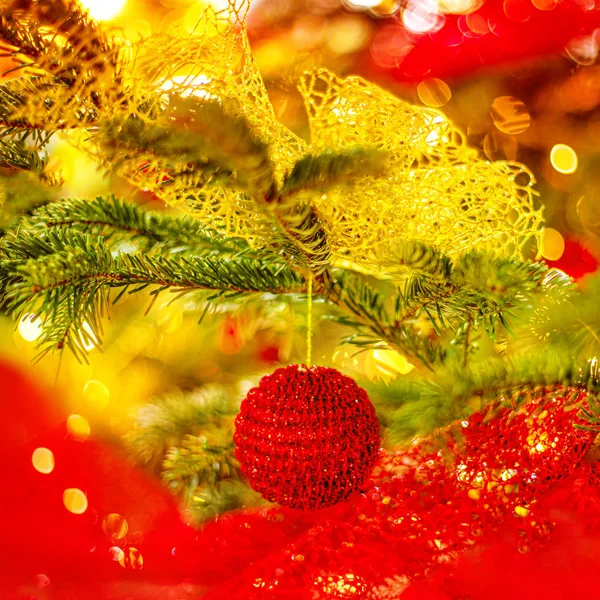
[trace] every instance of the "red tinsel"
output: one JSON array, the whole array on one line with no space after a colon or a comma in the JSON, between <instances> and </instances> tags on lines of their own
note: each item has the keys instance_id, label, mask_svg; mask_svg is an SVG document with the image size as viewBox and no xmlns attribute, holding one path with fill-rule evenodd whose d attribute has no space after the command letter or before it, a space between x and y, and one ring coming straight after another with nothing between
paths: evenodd
<instances>
[{"instance_id":1,"label":"red tinsel","mask_svg":"<svg viewBox=\"0 0 600 600\"><path fill-rule=\"evenodd\" d=\"M272 374L262 378L258 387L251 389L242 404L236 422L236 456L251 486L268 500L299 509L327 507L344 500L365 481L374 464L379 448L379 424L373 407L365 391L350 378L331 368L291 366L278 369Z\"/></svg>"}]
</instances>

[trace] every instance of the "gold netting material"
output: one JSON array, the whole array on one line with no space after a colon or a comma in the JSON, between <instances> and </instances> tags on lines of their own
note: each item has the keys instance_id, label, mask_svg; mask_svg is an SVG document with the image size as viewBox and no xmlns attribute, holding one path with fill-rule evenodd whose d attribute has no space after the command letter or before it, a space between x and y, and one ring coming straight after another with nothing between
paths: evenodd
<instances>
[{"instance_id":1,"label":"gold netting material","mask_svg":"<svg viewBox=\"0 0 600 600\"><path fill-rule=\"evenodd\" d=\"M542 220L541 213L534 205L533 175L523 166L515 163L482 161L475 150L466 146L462 133L439 111L409 104L357 77L341 79L323 69L305 76L301 86L310 120L311 150L336 149L374 145L388 152L388 176L384 178L366 178L350 189L341 188L314 199L314 204L328 233L332 251L366 263L395 264L395 242L401 238L433 244L448 255L460 254L476 246L507 255L519 254L530 240L537 237Z\"/></svg>"},{"instance_id":2,"label":"gold netting material","mask_svg":"<svg viewBox=\"0 0 600 600\"><path fill-rule=\"evenodd\" d=\"M515 163L482 161L476 151L468 147L461 132L439 111L411 105L357 77L341 79L323 69L306 75L300 83L309 118L311 140L307 144L277 121L265 87L250 50L243 22L247 4L218 12L208 9L192 34L179 37L160 33L134 44L110 40L85 18L54 38L34 58L36 78L22 78L10 84L25 98L18 119L31 124L44 123L69 131L72 141L96 158L106 169L118 171L139 187L151 191L170 205L180 207L197 219L230 235L245 238L258 247L281 243L275 218L259 199L249 197L244 191L218 181L218 175L198 171L180 156L157 156L156 149L107 144L102 132L106 123L117 130L132 114L147 127L173 128L165 108L182 98L218 101L243 113L258 139L265 143L279 183L304 154L358 147L375 147L387 151L384 177L365 177L312 196L301 195L301 202L310 202L324 227L332 256L374 269L392 269L397 262L396 245L399 241L420 241L434 245L449 255L458 255L475 247L492 250L504 256L520 255L531 241L538 241L542 221L541 210L534 207L533 175L523 166ZM43 0L29 2L33 7L74 6L69 1ZM194 131L193 113L176 125Z\"/></svg>"}]
</instances>

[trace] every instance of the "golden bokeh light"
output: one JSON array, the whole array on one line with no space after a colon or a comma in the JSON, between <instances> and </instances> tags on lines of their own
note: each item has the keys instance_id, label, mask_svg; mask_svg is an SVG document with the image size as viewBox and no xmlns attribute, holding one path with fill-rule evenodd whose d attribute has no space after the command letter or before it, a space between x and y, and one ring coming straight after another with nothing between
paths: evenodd
<instances>
[{"instance_id":1,"label":"golden bokeh light","mask_svg":"<svg viewBox=\"0 0 600 600\"><path fill-rule=\"evenodd\" d=\"M110 20L118 16L123 9L126 3L126 0L80 0L81 5L87 10L88 10L91 17L99 21Z\"/></svg>"},{"instance_id":2,"label":"golden bokeh light","mask_svg":"<svg viewBox=\"0 0 600 600\"><path fill-rule=\"evenodd\" d=\"M456 14L467 15L477 10L483 4L482 0L438 0L438 4L440 12L450 14Z\"/></svg>"},{"instance_id":3,"label":"golden bokeh light","mask_svg":"<svg viewBox=\"0 0 600 600\"><path fill-rule=\"evenodd\" d=\"M66 426L69 433L71 435L78 441L84 441L89 437L91 429L89 423L83 416L76 414L71 414L67 419Z\"/></svg>"},{"instance_id":4,"label":"golden bokeh light","mask_svg":"<svg viewBox=\"0 0 600 600\"><path fill-rule=\"evenodd\" d=\"M331 51L339 55L347 54L358 51L367 45L371 37L371 27L368 21L355 15L345 15L331 20L330 24L326 27L325 43L326 47ZM285 59L289 61L289 54Z\"/></svg>"},{"instance_id":5,"label":"golden bokeh light","mask_svg":"<svg viewBox=\"0 0 600 600\"><path fill-rule=\"evenodd\" d=\"M90 379L92 380L87 381L83 389L83 396L88 403L95 408L102 409L106 407L110 398L109 390L102 382Z\"/></svg>"},{"instance_id":6,"label":"golden bokeh light","mask_svg":"<svg viewBox=\"0 0 600 600\"><path fill-rule=\"evenodd\" d=\"M418 83L417 92L420 99L425 105L432 107L440 107L446 104L450 100L452 95L450 87L442 80L437 78L433 78Z\"/></svg>"},{"instance_id":7,"label":"golden bokeh light","mask_svg":"<svg viewBox=\"0 0 600 600\"><path fill-rule=\"evenodd\" d=\"M370 9L370 13L379 17L388 17L394 15L400 8L400 2L397 0L382 0L375 6Z\"/></svg>"},{"instance_id":8,"label":"golden bokeh light","mask_svg":"<svg viewBox=\"0 0 600 600\"><path fill-rule=\"evenodd\" d=\"M569 146L565 144L555 144L550 153L550 161L554 169L560 173L565 174L572 174L577 170L578 162L578 157L574 150Z\"/></svg>"},{"instance_id":9,"label":"golden bokeh light","mask_svg":"<svg viewBox=\"0 0 600 600\"><path fill-rule=\"evenodd\" d=\"M85 513L88 507L88 502L87 497L83 491L77 488L66 488L63 494L63 502L66 509L74 514L81 514Z\"/></svg>"},{"instance_id":10,"label":"golden bokeh light","mask_svg":"<svg viewBox=\"0 0 600 600\"><path fill-rule=\"evenodd\" d=\"M364 368L365 374L370 380L375 381L380 379L386 381L390 381L394 379L399 375L403 375L408 373L415 368L404 356L393 350L382 348L377 348L365 353Z\"/></svg>"},{"instance_id":11,"label":"golden bokeh light","mask_svg":"<svg viewBox=\"0 0 600 600\"><path fill-rule=\"evenodd\" d=\"M49 449L44 447L39 447L34 450L32 454L32 464L37 471L43 474L49 474L54 470L55 464L55 460L53 452Z\"/></svg>"},{"instance_id":12,"label":"golden bokeh light","mask_svg":"<svg viewBox=\"0 0 600 600\"><path fill-rule=\"evenodd\" d=\"M354 9L362 10L375 7L381 3L381 0L345 0L344 2L349 8Z\"/></svg>"},{"instance_id":13,"label":"golden bokeh light","mask_svg":"<svg viewBox=\"0 0 600 600\"><path fill-rule=\"evenodd\" d=\"M600 204L597 199L587 192L578 200L576 207L577 213L582 223L585 225L594 227L600 225Z\"/></svg>"},{"instance_id":14,"label":"golden bokeh light","mask_svg":"<svg viewBox=\"0 0 600 600\"><path fill-rule=\"evenodd\" d=\"M513 135L524 132L530 126L531 118L526 106L522 101L510 96L501 96L494 100L491 107L490 114L495 126L502 132Z\"/></svg>"},{"instance_id":15,"label":"golden bokeh light","mask_svg":"<svg viewBox=\"0 0 600 600\"><path fill-rule=\"evenodd\" d=\"M118 540L124 538L128 531L128 523L119 513L111 513L104 518L102 522L102 529L105 534L113 539Z\"/></svg>"},{"instance_id":16,"label":"golden bokeh light","mask_svg":"<svg viewBox=\"0 0 600 600\"><path fill-rule=\"evenodd\" d=\"M542 256L548 260L555 261L559 260L563 255L565 248L565 242L561 233L555 229L551 228L545 228L542 235L541 250Z\"/></svg>"},{"instance_id":17,"label":"golden bokeh light","mask_svg":"<svg viewBox=\"0 0 600 600\"><path fill-rule=\"evenodd\" d=\"M489 160L508 160L512 161L517 159L518 151L518 142L513 136L499 131L492 131L485 135L483 143L483 149L486 156Z\"/></svg>"},{"instance_id":18,"label":"golden bokeh light","mask_svg":"<svg viewBox=\"0 0 600 600\"><path fill-rule=\"evenodd\" d=\"M40 337L42 333L42 321L38 318L32 315L25 315L21 320L17 328L20 335L23 339L29 342L34 341Z\"/></svg>"},{"instance_id":19,"label":"golden bokeh light","mask_svg":"<svg viewBox=\"0 0 600 600\"><path fill-rule=\"evenodd\" d=\"M124 550L123 554L118 561L120 565L124 568L129 568L133 570L138 570L142 569L143 565L143 556L137 548L133 547L129 547Z\"/></svg>"}]
</instances>

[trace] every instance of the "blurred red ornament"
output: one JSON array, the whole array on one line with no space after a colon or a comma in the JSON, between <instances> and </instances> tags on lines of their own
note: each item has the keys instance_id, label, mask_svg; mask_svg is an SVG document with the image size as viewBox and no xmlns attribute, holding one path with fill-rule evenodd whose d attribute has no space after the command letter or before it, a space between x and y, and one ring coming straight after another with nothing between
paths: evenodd
<instances>
[{"instance_id":1,"label":"blurred red ornament","mask_svg":"<svg viewBox=\"0 0 600 600\"><path fill-rule=\"evenodd\" d=\"M278 369L272 374L262 378L258 387L251 389L242 405L236 420L235 444L237 458L252 487L267 499L293 508L308 509L322 508L341 502L364 483L373 466L379 450L379 422L366 393L355 381L331 368L294 365Z\"/></svg>"},{"instance_id":2,"label":"blurred red ornament","mask_svg":"<svg viewBox=\"0 0 600 600\"><path fill-rule=\"evenodd\" d=\"M578 241L571 239L566 239L564 252L559 260L555 261L546 260L546 263L551 267L559 269L576 280L583 278L587 274L595 272L598 268L599 264L598 260Z\"/></svg>"},{"instance_id":3,"label":"blurred red ornament","mask_svg":"<svg viewBox=\"0 0 600 600\"><path fill-rule=\"evenodd\" d=\"M274 363L279 362L279 350L280 350L279 346L275 344L271 344L264 347L260 350L259 355L261 359L265 362L270 363Z\"/></svg>"},{"instance_id":4,"label":"blurred red ornament","mask_svg":"<svg viewBox=\"0 0 600 600\"><path fill-rule=\"evenodd\" d=\"M226 315L219 326L217 333L217 347L223 354L230 355L234 355L241 351L245 343L245 338L242 326L240 320L234 316Z\"/></svg>"},{"instance_id":5,"label":"blurred red ornament","mask_svg":"<svg viewBox=\"0 0 600 600\"><path fill-rule=\"evenodd\" d=\"M479 8L469 14L437 14L437 4L426 0L411 0L402 15L403 24L397 24L399 47L391 48L384 54L376 43L373 51L371 68L389 70L398 81L417 82L429 78L451 78L469 74L481 69L560 53L572 39L593 33L600 25L600 8L592 2L577 0L488 0ZM453 12L452 7L456 5L456 12L469 12L469 4L476 9L478 2L448 2L447 12ZM394 36L388 25L385 33L388 39ZM416 22L411 18L414 13L420 17Z\"/></svg>"}]
</instances>

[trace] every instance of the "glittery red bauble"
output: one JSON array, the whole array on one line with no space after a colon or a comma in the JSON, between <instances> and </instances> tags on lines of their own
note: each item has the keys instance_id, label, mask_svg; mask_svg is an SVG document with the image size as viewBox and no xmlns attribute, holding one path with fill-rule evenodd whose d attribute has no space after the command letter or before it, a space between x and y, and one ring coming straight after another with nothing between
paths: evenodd
<instances>
[{"instance_id":1,"label":"glittery red bauble","mask_svg":"<svg viewBox=\"0 0 600 600\"><path fill-rule=\"evenodd\" d=\"M293 365L275 370L273 374L263 377L258 386L250 390L237 417L235 434L236 456L251 486L268 500L299 509L323 508L344 500L366 480L375 462L379 448L379 423L372 405L365 391L350 378L331 368Z\"/></svg>"}]
</instances>

